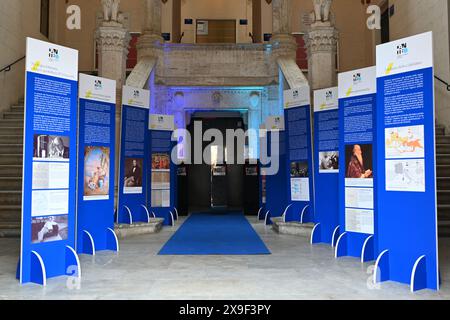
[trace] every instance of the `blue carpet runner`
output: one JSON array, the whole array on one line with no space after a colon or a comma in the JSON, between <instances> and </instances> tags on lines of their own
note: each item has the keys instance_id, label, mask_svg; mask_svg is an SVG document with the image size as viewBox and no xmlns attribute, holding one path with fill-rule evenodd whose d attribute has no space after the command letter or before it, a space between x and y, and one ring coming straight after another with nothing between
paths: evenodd
<instances>
[{"instance_id":1,"label":"blue carpet runner","mask_svg":"<svg viewBox=\"0 0 450 320\"><path fill-rule=\"evenodd\" d=\"M242 213L228 213L224 214L210 213L193 213L180 227L177 231L160 250L159 255L255 255L270 254L270 252L259 236Z\"/></svg>"}]
</instances>

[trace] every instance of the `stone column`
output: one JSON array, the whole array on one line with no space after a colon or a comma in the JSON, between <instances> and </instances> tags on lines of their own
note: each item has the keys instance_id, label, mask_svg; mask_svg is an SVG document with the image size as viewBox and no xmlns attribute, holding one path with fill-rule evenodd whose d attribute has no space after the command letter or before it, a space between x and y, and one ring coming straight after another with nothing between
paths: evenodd
<instances>
[{"instance_id":1,"label":"stone column","mask_svg":"<svg viewBox=\"0 0 450 320\"><path fill-rule=\"evenodd\" d=\"M120 144L120 125L121 111L122 87L125 83L126 77L126 61L130 39L129 31L124 28L122 24L114 21L106 21L96 30L96 40L98 48L98 52L99 62L98 61L99 76L111 79L116 81L117 96L116 111L116 132L115 143L116 147L115 164L115 175L118 176L119 152L118 147ZM115 199L117 199L117 192L118 186L115 184ZM114 179L115 183L118 179Z\"/></svg>"},{"instance_id":2,"label":"stone column","mask_svg":"<svg viewBox=\"0 0 450 320\"><path fill-rule=\"evenodd\" d=\"M311 25L309 31L305 36L305 40L307 48L308 58L308 72L309 82L312 90L326 88L336 86L337 82L336 57L337 50L338 32L334 26L332 15L329 15L329 20L324 21L323 15L319 17L312 13L311 16L314 21Z\"/></svg>"},{"instance_id":3,"label":"stone column","mask_svg":"<svg viewBox=\"0 0 450 320\"><path fill-rule=\"evenodd\" d=\"M271 39L271 43L276 44L276 48L280 49L284 52L278 55L294 54L295 58L295 51L297 47L296 42L294 38L291 34L291 16L292 0L272 0L273 20L273 34Z\"/></svg>"},{"instance_id":4,"label":"stone column","mask_svg":"<svg viewBox=\"0 0 450 320\"><path fill-rule=\"evenodd\" d=\"M273 0L272 4L273 16L273 35L275 36L278 34L289 34L291 29L291 17L290 19L291 11L291 0Z\"/></svg>"},{"instance_id":5,"label":"stone column","mask_svg":"<svg viewBox=\"0 0 450 320\"><path fill-rule=\"evenodd\" d=\"M143 47L147 47L157 42L163 43L164 41L161 35L161 21L162 7L161 0L145 0L145 14L146 12L145 20L145 24L144 31L139 41L138 45L138 49Z\"/></svg>"}]
</instances>

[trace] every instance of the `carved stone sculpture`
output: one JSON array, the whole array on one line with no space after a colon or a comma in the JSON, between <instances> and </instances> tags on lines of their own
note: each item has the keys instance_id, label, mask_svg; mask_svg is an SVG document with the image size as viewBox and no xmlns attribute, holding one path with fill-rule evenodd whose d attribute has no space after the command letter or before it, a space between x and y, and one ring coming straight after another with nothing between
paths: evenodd
<instances>
[{"instance_id":1,"label":"carved stone sculpture","mask_svg":"<svg viewBox=\"0 0 450 320\"><path fill-rule=\"evenodd\" d=\"M101 0L101 1L103 8L104 17L104 21L110 21L119 22L119 8L120 0Z\"/></svg>"},{"instance_id":2,"label":"carved stone sculpture","mask_svg":"<svg viewBox=\"0 0 450 320\"><path fill-rule=\"evenodd\" d=\"M313 17L312 22L326 22L330 21L330 12L332 1L333 0L313 0L314 8Z\"/></svg>"}]
</instances>

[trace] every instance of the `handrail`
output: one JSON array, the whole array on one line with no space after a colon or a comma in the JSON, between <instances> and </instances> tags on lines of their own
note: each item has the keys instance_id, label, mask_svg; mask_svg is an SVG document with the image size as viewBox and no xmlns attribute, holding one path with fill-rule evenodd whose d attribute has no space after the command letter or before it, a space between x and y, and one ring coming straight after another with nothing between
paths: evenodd
<instances>
[{"instance_id":1,"label":"handrail","mask_svg":"<svg viewBox=\"0 0 450 320\"><path fill-rule=\"evenodd\" d=\"M23 56L12 63L6 66L0 70L0 74L2 72L8 72L10 71L12 66L13 66L19 62L25 59L26 56Z\"/></svg>"},{"instance_id":2,"label":"handrail","mask_svg":"<svg viewBox=\"0 0 450 320\"><path fill-rule=\"evenodd\" d=\"M438 76L434 76L437 80L444 84L447 88L446 87L447 91L450 91L450 84L449 84L445 81L439 77Z\"/></svg>"}]
</instances>

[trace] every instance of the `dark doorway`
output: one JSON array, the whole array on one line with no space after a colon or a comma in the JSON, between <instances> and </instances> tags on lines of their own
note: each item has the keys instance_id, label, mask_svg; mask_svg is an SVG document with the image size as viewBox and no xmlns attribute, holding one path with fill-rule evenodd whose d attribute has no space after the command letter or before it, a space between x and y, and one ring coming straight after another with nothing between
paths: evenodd
<instances>
[{"instance_id":1,"label":"dark doorway","mask_svg":"<svg viewBox=\"0 0 450 320\"><path fill-rule=\"evenodd\" d=\"M234 147L234 164L231 164L231 159L226 159L231 155L228 149L225 153L226 139L226 130L231 129L235 130L240 129L246 130L242 117L232 115L226 118L222 114L215 117L213 114L206 117L193 115L190 123L187 128L191 135L192 140L191 147L192 162L194 162L194 141L200 141L200 137L195 137L194 122L201 122L202 126L202 136L209 129L217 129L223 134L223 152L224 165L212 166L203 162L202 160L202 164L192 164L188 165L188 176L187 183L189 212L198 211L208 211L219 208L222 210L242 210L244 205L243 187L244 183L244 164L237 164L237 140L235 140ZM202 153L211 142L207 141L202 143Z\"/></svg>"}]
</instances>

